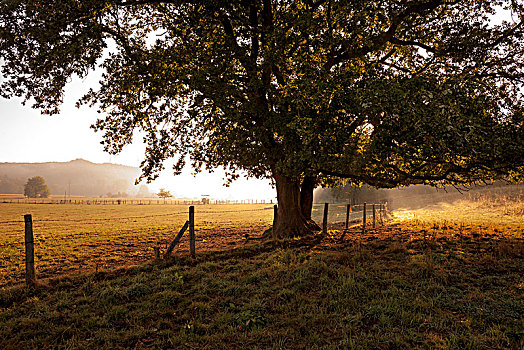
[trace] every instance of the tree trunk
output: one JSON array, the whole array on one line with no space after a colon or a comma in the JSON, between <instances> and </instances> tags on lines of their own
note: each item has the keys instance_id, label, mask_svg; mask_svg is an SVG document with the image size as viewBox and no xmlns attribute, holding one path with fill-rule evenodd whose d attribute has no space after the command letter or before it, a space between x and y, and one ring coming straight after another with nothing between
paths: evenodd
<instances>
[{"instance_id":1,"label":"tree trunk","mask_svg":"<svg viewBox=\"0 0 524 350\"><path fill-rule=\"evenodd\" d=\"M277 239L304 236L320 230L319 226L311 220L306 218L303 214L300 203L300 186L298 181L285 176L275 171L273 175L276 184L278 205L277 218L275 226L271 231L273 239Z\"/></svg>"},{"instance_id":2,"label":"tree trunk","mask_svg":"<svg viewBox=\"0 0 524 350\"><path fill-rule=\"evenodd\" d=\"M308 220L312 220L311 219L313 200L313 192L316 185L316 178L311 176L305 176L301 186L300 195L300 205L303 216Z\"/></svg>"}]
</instances>

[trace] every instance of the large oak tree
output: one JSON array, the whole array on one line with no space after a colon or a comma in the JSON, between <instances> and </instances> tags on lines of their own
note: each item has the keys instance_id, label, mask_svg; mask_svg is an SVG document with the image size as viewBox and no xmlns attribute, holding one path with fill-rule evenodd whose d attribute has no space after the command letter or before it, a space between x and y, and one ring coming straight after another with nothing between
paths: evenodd
<instances>
[{"instance_id":1,"label":"large oak tree","mask_svg":"<svg viewBox=\"0 0 524 350\"><path fill-rule=\"evenodd\" d=\"M115 154L130 142L135 131L144 131L147 150L142 164L143 178L154 179L168 158L176 158L174 173L180 172L188 158L196 169L224 166L232 179L243 171L250 176L274 179L279 205L275 237L306 234L317 226L310 220L313 188L342 178L383 188L416 183L464 184L495 178L519 179L524 169L524 123L521 91L524 51L523 2L515 0L303 0L121 0L105 1L83 0L2 0L0 7L0 50L3 79L1 94L5 97L20 96L33 102L33 106L49 114L58 112L66 83L75 75L83 77L99 65L105 70L99 88L89 91L79 103L96 106L103 116L93 128L103 133L105 149ZM507 16L507 22L493 19L497 11Z\"/></svg>"}]
</instances>

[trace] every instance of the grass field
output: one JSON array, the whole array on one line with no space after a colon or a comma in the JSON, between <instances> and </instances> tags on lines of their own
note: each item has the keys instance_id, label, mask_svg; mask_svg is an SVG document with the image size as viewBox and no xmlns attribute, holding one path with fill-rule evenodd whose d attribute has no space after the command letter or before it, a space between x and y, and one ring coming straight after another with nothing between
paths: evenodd
<instances>
[{"instance_id":1,"label":"grass field","mask_svg":"<svg viewBox=\"0 0 524 350\"><path fill-rule=\"evenodd\" d=\"M146 261L153 256L153 246L159 246L164 250L188 218L188 205L103 205L0 203L0 286L23 281L24 263L24 230L23 215L31 212L33 219L36 253L36 267L39 278L45 278L71 271L96 270ZM271 224L273 217L273 207L269 204L243 204L221 205L196 205L196 230L198 250L222 250L244 243L245 235L260 235ZM329 212L329 223L343 222L345 217L346 204L331 204ZM313 209L313 217L318 223L322 222L323 204L316 204ZM188 250L188 241L186 236L174 252ZM353 212L349 219L355 220L361 217L361 212Z\"/></svg>"},{"instance_id":2,"label":"grass field","mask_svg":"<svg viewBox=\"0 0 524 350\"><path fill-rule=\"evenodd\" d=\"M360 226L355 227L340 241L340 231L330 230L328 236L268 243L242 240L244 233L260 233L273 218L270 206L196 207L199 238L206 234L223 243L216 248L198 251L196 259L190 259L186 247L181 247L174 258L158 262L138 259L130 262L151 261L119 269L107 268L56 277L56 270L33 291L20 286L0 288L0 346L6 349L33 348L98 348L293 349L298 348L355 349L524 349L524 228L520 203L500 202L462 202L423 210L395 212L387 225L362 235ZM61 241L54 242L56 255L75 246L68 241L92 239L94 247L85 244L80 256L89 256L95 250L105 258L125 249L123 245L108 253L112 242L145 241L144 248L155 243L185 220L185 213L177 214L176 206L168 206L148 218L120 219L126 217L152 215L147 208L106 208L107 212L94 212L105 208L76 209L57 205L46 208L38 205L32 209L35 218L42 217L38 232L61 232ZM65 231L45 225L45 219L55 218L112 219L88 230L79 223ZM19 208L8 217L24 214L28 208ZM104 240L97 241L96 234L105 236Z\"/></svg>"},{"instance_id":3,"label":"grass field","mask_svg":"<svg viewBox=\"0 0 524 350\"><path fill-rule=\"evenodd\" d=\"M458 201L451 203L443 203L416 210L398 210L394 212L394 222L400 222L410 225L415 228L434 228L448 227L449 233L460 233L466 230L473 231L478 234L487 233L499 233L503 232L506 236L512 236L518 238L524 238L524 201L516 201L508 199L505 197L497 198L484 198L474 201Z\"/></svg>"},{"instance_id":4,"label":"grass field","mask_svg":"<svg viewBox=\"0 0 524 350\"><path fill-rule=\"evenodd\" d=\"M37 277L45 278L66 272L92 270L145 261L153 256L153 246L159 246L164 248L175 236L188 218L188 206L182 205L75 205L43 204L10 204L0 203L0 286L22 281L24 268L24 231L23 214L32 213L35 241ZM258 204L248 205L237 204L235 205L216 205L196 206L196 219L197 250L221 249L243 243L244 235L252 233L258 234L272 222L273 209L271 205ZM186 236L175 252L188 249L188 241Z\"/></svg>"}]
</instances>

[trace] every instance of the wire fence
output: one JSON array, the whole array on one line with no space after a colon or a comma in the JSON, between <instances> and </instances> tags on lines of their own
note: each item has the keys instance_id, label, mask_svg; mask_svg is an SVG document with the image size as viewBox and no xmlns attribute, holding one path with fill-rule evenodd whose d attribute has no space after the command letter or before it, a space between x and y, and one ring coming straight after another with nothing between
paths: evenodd
<instances>
[{"instance_id":1,"label":"wire fence","mask_svg":"<svg viewBox=\"0 0 524 350\"><path fill-rule=\"evenodd\" d=\"M331 203L329 207L327 218L328 224L344 223L347 219L350 222L362 221L364 205L362 204L348 206L346 203ZM114 221L117 222L129 220L142 219L160 217L173 217L179 215L186 215L187 211L172 212L159 214L152 214L135 216L90 218L70 219L66 218L54 219L34 219L32 223L51 223L55 222L66 223L79 223L102 222ZM240 213L249 212L258 212L274 210L273 206L251 209L217 210L208 210L209 207L202 207L199 213L203 215L216 214ZM312 210L312 219L317 222L322 222L324 214L324 203L314 203ZM20 225L25 222L22 218L19 220L14 220L0 221L0 225ZM373 204L366 205L366 215L373 215ZM375 210L379 210L383 204L376 204Z\"/></svg>"},{"instance_id":2,"label":"wire fence","mask_svg":"<svg viewBox=\"0 0 524 350\"><path fill-rule=\"evenodd\" d=\"M59 222L65 223L78 222L82 223L83 222L112 221L123 221L127 220L148 218L159 217L166 217L178 215L187 214L187 211L180 211L178 212L174 212L162 214L156 214L137 216L116 217L98 218L67 219L36 219L32 222L36 223ZM202 210L201 213L204 214L217 214L230 213L251 212L255 212L272 210L274 207L267 207L263 208L254 209L234 210ZM19 225L24 223L23 219L18 220L0 221L1 225L15 224Z\"/></svg>"},{"instance_id":3,"label":"wire fence","mask_svg":"<svg viewBox=\"0 0 524 350\"><path fill-rule=\"evenodd\" d=\"M115 216L113 211L109 207L106 212L110 217L92 218L88 217L76 218L62 217L58 218L36 217L31 222L31 229L36 228L35 239L31 242L36 249L38 270L40 275L47 277L73 269L72 265L97 267L125 263L129 260L143 261L152 258L152 249L157 257L159 246L167 246L178 230L188 212L179 210L171 212L154 214ZM220 240L224 250L236 243L230 240L241 241L245 233L261 234L260 230L269 228L273 218L275 206L264 205L260 207L226 207L208 205L199 207L196 212L197 222L201 227L198 235L199 245L216 246ZM27 232L27 221L21 218L17 220L0 221L0 226L13 227L6 230L0 240L0 286L23 278L24 250L28 243L24 241L24 224ZM354 224L363 218L364 205L354 205L350 207L345 203L329 204L327 213L325 212L326 204L313 204L312 217L319 225L324 222L328 225L337 225L346 221ZM97 223L110 223L100 228L104 230L103 237L98 237L97 225L90 229L89 225ZM367 205L365 213L371 218L373 214L373 205ZM156 229L167 222L172 228ZM159 218L158 222L145 221L151 218ZM380 208L382 204L376 204L375 215ZM227 223L232 225L223 227L216 223ZM9 277L1 276L7 268ZM84 224L86 228L78 229L78 224ZM245 217L252 220L250 224L246 224ZM139 222L138 226L132 226L135 221ZM102 214L99 210L91 213ZM237 231L228 229L235 226ZM187 247L185 240L181 245ZM66 262L71 262L69 268ZM120 224L127 221L131 223Z\"/></svg>"},{"instance_id":4,"label":"wire fence","mask_svg":"<svg viewBox=\"0 0 524 350\"><path fill-rule=\"evenodd\" d=\"M20 220L11 220L9 221L1 221L0 224L19 224L24 222Z\"/></svg>"},{"instance_id":5,"label":"wire fence","mask_svg":"<svg viewBox=\"0 0 524 350\"><path fill-rule=\"evenodd\" d=\"M353 224L363 222L364 204L350 205L340 202L342 203L329 203L328 209L327 222L329 225L344 223L347 221ZM380 219L379 214L384 215L388 205L384 202L382 203L366 203L366 217L373 219L373 213L375 210L375 218ZM318 223L323 222L325 203L314 203L312 211L312 219Z\"/></svg>"},{"instance_id":6,"label":"wire fence","mask_svg":"<svg viewBox=\"0 0 524 350\"><path fill-rule=\"evenodd\" d=\"M187 211L173 212L158 214L139 215L118 217L113 216L109 217L72 219L68 218L51 219L47 218L39 219L37 218L33 220L33 224L58 223L82 223L111 222L119 222L131 220L145 219L150 218L173 217L187 214ZM333 203L329 205L327 217L327 224L337 224L346 222L355 223L363 220L363 215L364 205L362 204L349 206L345 203ZM202 215L219 214L258 212L268 212L275 209L273 206L251 209L217 210L211 210L206 208L212 208L212 206L207 206L200 209L197 213ZM312 219L318 223L324 222L324 203L314 203L312 210ZM372 216L374 211L380 210L382 203L375 204L375 210L372 203L366 206L366 216ZM24 222L22 218L19 220L14 220L0 221L0 225L22 225Z\"/></svg>"},{"instance_id":7,"label":"wire fence","mask_svg":"<svg viewBox=\"0 0 524 350\"><path fill-rule=\"evenodd\" d=\"M188 212L172 212L174 213L160 214L149 215L139 216L115 217L101 218L93 218L71 219L37 219L32 222L37 223L60 222L64 223L79 222L81 223L84 222L111 221L120 221L145 218L160 217L172 216L181 214L185 214ZM4 221L0 222L0 224L22 224L25 222L22 220L11 220L9 221Z\"/></svg>"},{"instance_id":8,"label":"wire fence","mask_svg":"<svg viewBox=\"0 0 524 350\"><path fill-rule=\"evenodd\" d=\"M123 265L130 261L142 261L151 258L151 250L155 248L155 257L159 246L167 246L188 213L187 209L182 211L172 207L175 211L165 212L170 207L158 207L159 213L151 213L154 209L149 209L142 215L120 215L127 209L115 210L110 207L102 210L70 210L65 216L62 210L48 210L44 207L35 211L34 220L31 216L31 228L35 230L35 238L31 244L36 250L39 277L50 277L59 272L67 271L77 265L96 269L103 266ZM4 220L0 222L0 286L19 281L23 278L24 252L27 244L24 240L24 216L17 220ZM265 205L256 207L242 206L237 207L205 205L198 207L197 216L201 221L203 233L199 245L204 245L207 240L213 245L213 240L204 234L209 233L209 227L221 227L220 223L230 223L229 218L255 217L264 219L257 222L252 219L248 226L257 225L267 225L270 221L272 206ZM88 215L108 215L101 217L84 217ZM181 246L188 245L183 240ZM78 215L79 217L67 217L71 215ZM242 239L238 234L235 239ZM57 214L56 218L48 217ZM243 223L239 219L238 226ZM103 226L95 225L102 222ZM231 213L242 214L236 216Z\"/></svg>"},{"instance_id":9,"label":"wire fence","mask_svg":"<svg viewBox=\"0 0 524 350\"><path fill-rule=\"evenodd\" d=\"M261 199L229 200L218 200L210 199L205 197L200 199L136 199L138 198L131 199L125 198L115 199L93 198L68 199L48 198L2 198L0 195L0 203L9 204L58 204L81 205L194 205L222 205L245 204L273 204L273 200Z\"/></svg>"}]
</instances>

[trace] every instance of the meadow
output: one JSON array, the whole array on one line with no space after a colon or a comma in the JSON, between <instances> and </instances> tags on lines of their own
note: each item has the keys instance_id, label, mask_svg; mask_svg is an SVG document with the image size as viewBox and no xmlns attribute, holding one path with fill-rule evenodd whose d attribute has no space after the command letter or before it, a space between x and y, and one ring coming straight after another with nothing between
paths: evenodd
<instances>
[{"instance_id":1,"label":"meadow","mask_svg":"<svg viewBox=\"0 0 524 350\"><path fill-rule=\"evenodd\" d=\"M197 257L192 259L183 245L172 258L153 262L150 247L174 234L186 218L187 206L159 206L153 214L147 206L94 207L90 208L62 206L1 207L2 221L31 210L35 218L35 232L47 232L49 241L57 238L53 255L72 250L86 240L78 256L87 258L96 252L106 259L123 251L119 257L127 266L117 263L96 269L73 269L74 273L49 269L49 278L40 280L36 289L27 289L21 285L0 287L0 343L4 349L37 348L106 348L291 349L302 348L325 349L405 349L524 349L524 222L522 218L523 202L501 201L456 202L417 210L393 211L387 224L363 233L359 225L354 225L341 241L341 224L333 224L327 234L270 243L249 239L270 226L273 207L266 205L196 206L197 238ZM57 217L71 221L66 231L50 220ZM141 246L143 258L128 258ZM211 240L223 243L203 248ZM97 223L86 228L87 219ZM39 275L44 264L36 266ZM14 210L10 215L4 215L5 210ZM77 217L84 221L74 226ZM136 244L127 250L126 244Z\"/></svg>"},{"instance_id":2,"label":"meadow","mask_svg":"<svg viewBox=\"0 0 524 350\"><path fill-rule=\"evenodd\" d=\"M147 199L139 204L49 204L42 199L42 203L0 203L0 286L23 282L24 267L24 229L23 214L32 213L35 242L37 274L39 278L47 278L59 274L92 270L98 271L105 268L142 262L153 258L153 247L159 247L164 251L188 218L188 205L178 204L155 204L149 205ZM260 235L271 225L273 218L273 204L212 204L210 205L196 205L196 223L197 249L200 251L228 249L245 243L246 238ZM328 220L332 224L345 221L346 211L346 204L330 204ZM313 210L313 217L317 222L322 223L323 204L315 204ZM187 233L173 253L188 249ZM361 212L355 211L350 215L350 220L357 220L361 218ZM94 199L81 199L93 203Z\"/></svg>"},{"instance_id":3,"label":"meadow","mask_svg":"<svg viewBox=\"0 0 524 350\"><path fill-rule=\"evenodd\" d=\"M32 204L0 203L0 286L23 281L24 263L24 229L23 214L32 213L35 242L35 261L38 278L45 278L68 272L105 269L105 268L142 262L153 257L153 247L165 248L178 232L188 218L188 205L96 205L52 204ZM237 204L233 205L196 205L196 230L198 250L219 249L243 243L246 234L257 234L264 230L272 222L273 206L266 204ZM181 241L175 252L188 249L187 233L185 238Z\"/></svg>"}]
</instances>

